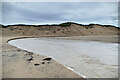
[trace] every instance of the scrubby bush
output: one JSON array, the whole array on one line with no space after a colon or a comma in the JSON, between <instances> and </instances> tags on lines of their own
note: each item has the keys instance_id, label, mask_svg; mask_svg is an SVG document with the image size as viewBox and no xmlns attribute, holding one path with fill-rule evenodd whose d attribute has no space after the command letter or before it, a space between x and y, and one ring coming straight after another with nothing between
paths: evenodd
<instances>
[{"instance_id":1,"label":"scrubby bush","mask_svg":"<svg viewBox=\"0 0 120 80\"><path fill-rule=\"evenodd\" d=\"M85 26L86 29L89 29L89 26Z\"/></svg>"},{"instance_id":2,"label":"scrubby bush","mask_svg":"<svg viewBox=\"0 0 120 80\"><path fill-rule=\"evenodd\" d=\"M67 23L58 24L63 27L67 27L71 25L71 22L67 22Z\"/></svg>"},{"instance_id":3,"label":"scrubby bush","mask_svg":"<svg viewBox=\"0 0 120 80\"><path fill-rule=\"evenodd\" d=\"M0 25L1 28L8 28L9 26Z\"/></svg>"},{"instance_id":4,"label":"scrubby bush","mask_svg":"<svg viewBox=\"0 0 120 80\"><path fill-rule=\"evenodd\" d=\"M93 28L94 24L89 24L89 28Z\"/></svg>"},{"instance_id":5,"label":"scrubby bush","mask_svg":"<svg viewBox=\"0 0 120 80\"><path fill-rule=\"evenodd\" d=\"M53 33L56 33L56 31L53 31Z\"/></svg>"},{"instance_id":6,"label":"scrubby bush","mask_svg":"<svg viewBox=\"0 0 120 80\"><path fill-rule=\"evenodd\" d=\"M0 28L2 28L2 24L0 24Z\"/></svg>"},{"instance_id":7,"label":"scrubby bush","mask_svg":"<svg viewBox=\"0 0 120 80\"><path fill-rule=\"evenodd\" d=\"M60 29L57 30L60 31Z\"/></svg>"}]
</instances>

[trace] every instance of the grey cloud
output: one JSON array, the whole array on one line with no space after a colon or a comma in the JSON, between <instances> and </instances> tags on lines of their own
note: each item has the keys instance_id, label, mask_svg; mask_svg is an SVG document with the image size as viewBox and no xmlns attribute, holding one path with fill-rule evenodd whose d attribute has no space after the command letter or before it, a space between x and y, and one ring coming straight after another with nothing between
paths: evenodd
<instances>
[{"instance_id":1,"label":"grey cloud","mask_svg":"<svg viewBox=\"0 0 120 80\"><path fill-rule=\"evenodd\" d=\"M113 23L109 23L115 20L117 20L117 3L113 2L109 3L110 2L103 2L99 3L95 2L78 2L80 3L72 2L48 2L44 3L40 2L36 3L37 2L25 2L19 3L21 2L16 3L8 2L7 3L3 3L2 8L3 6L2 14L3 12L3 22L4 24L19 23L25 23L29 24L40 23L49 23L60 22L69 21L73 21L81 23L83 22L86 23L94 22L107 24L111 24L115 25ZM115 24L116 26L116 23Z\"/></svg>"}]
</instances>

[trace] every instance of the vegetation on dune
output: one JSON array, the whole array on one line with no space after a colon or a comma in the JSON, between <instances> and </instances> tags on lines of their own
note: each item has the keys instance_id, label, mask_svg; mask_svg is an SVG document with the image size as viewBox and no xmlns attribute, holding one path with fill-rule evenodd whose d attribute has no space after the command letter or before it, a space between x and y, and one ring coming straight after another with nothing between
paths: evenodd
<instances>
[{"instance_id":1,"label":"vegetation on dune","mask_svg":"<svg viewBox=\"0 0 120 80\"><path fill-rule=\"evenodd\" d=\"M17 24L9 25L5 25L0 24L0 25L1 28L6 28L12 26L30 26L37 27L50 26L55 26L68 27L72 24L76 25L83 26L87 29L93 28L95 25L105 27L114 27L116 26L111 25L107 25L95 24L92 23L88 25L85 25L72 22L66 22L64 23L58 24L54 24L48 25L50 24L42 25L33 25L21 24ZM120 29L119 27L116 27L116 28ZM59 30L58 29L58 31L59 31ZM1 26L2 25L2 27Z\"/></svg>"},{"instance_id":2,"label":"vegetation on dune","mask_svg":"<svg viewBox=\"0 0 120 80\"><path fill-rule=\"evenodd\" d=\"M13 33L14 32L16 32L20 34L31 35L40 35L38 34L43 35L43 34L47 35L51 35L49 36L53 35L58 36L58 35L62 36L61 35L63 36L68 35L66 36L71 35L76 35L74 36L81 35L93 35L91 34L95 35L102 34L102 35L107 34L116 34L120 35L119 30L120 32L120 28L118 27L113 26L111 25L107 25L93 24L94 23L88 24L80 24L72 22L66 22L64 23L59 24L55 24L47 25L49 24L43 25L32 25L20 24L8 25L4 25L0 24L1 26L0 28L3 30L9 30ZM4 28L9 28L7 29L2 29ZM105 30L102 29L107 29Z\"/></svg>"},{"instance_id":3,"label":"vegetation on dune","mask_svg":"<svg viewBox=\"0 0 120 80\"><path fill-rule=\"evenodd\" d=\"M59 24L59 26L66 27L70 26L71 24L71 22L69 22L65 23Z\"/></svg>"},{"instance_id":4,"label":"vegetation on dune","mask_svg":"<svg viewBox=\"0 0 120 80\"><path fill-rule=\"evenodd\" d=\"M87 29L90 29L94 27L95 24L90 24L89 25L85 25L83 26Z\"/></svg>"},{"instance_id":5,"label":"vegetation on dune","mask_svg":"<svg viewBox=\"0 0 120 80\"><path fill-rule=\"evenodd\" d=\"M2 28L2 24L0 24L0 28Z\"/></svg>"},{"instance_id":6,"label":"vegetation on dune","mask_svg":"<svg viewBox=\"0 0 120 80\"><path fill-rule=\"evenodd\" d=\"M10 26L5 26L1 24L0 23L0 28L6 28Z\"/></svg>"}]
</instances>

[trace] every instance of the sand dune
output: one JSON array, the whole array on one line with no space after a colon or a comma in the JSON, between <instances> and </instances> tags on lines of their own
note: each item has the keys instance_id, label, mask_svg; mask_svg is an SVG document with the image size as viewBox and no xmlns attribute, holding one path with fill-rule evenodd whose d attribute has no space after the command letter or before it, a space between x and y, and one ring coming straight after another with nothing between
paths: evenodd
<instances>
[{"instance_id":1,"label":"sand dune","mask_svg":"<svg viewBox=\"0 0 120 80\"><path fill-rule=\"evenodd\" d=\"M2 26L4 27L3 29L3 33L4 35L13 34L17 35L32 36L78 36L93 35L118 35L120 30L118 27L107 25L89 24L91 25L83 25L75 23L69 23L71 24L66 26L60 25L18 25Z\"/></svg>"}]
</instances>

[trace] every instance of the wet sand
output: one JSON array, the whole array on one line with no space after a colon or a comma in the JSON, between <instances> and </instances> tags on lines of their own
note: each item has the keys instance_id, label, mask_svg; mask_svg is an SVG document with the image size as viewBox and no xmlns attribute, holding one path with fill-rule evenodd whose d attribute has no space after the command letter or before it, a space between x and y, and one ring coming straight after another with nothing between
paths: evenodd
<instances>
[{"instance_id":1,"label":"wet sand","mask_svg":"<svg viewBox=\"0 0 120 80\"><path fill-rule=\"evenodd\" d=\"M42 37L40 38L35 38L21 39L9 41L9 45L10 44L24 50L30 51L36 54L38 54L52 57L54 59L61 64L66 66L68 68L74 71L78 74L83 76L85 78L117 78L118 76L118 44L116 43L110 43L94 41L90 41L76 40L77 39L72 40L68 37L49 37Z\"/></svg>"},{"instance_id":2,"label":"wet sand","mask_svg":"<svg viewBox=\"0 0 120 80\"><path fill-rule=\"evenodd\" d=\"M19 49L7 43L8 40L16 38L24 37L26 36L3 36L2 39L2 78L81 78L81 76L73 72L57 62L53 59L49 60L51 61L43 60L43 59L47 58L46 56L38 55L39 54L34 54L31 52L27 52L29 51Z\"/></svg>"}]
</instances>

